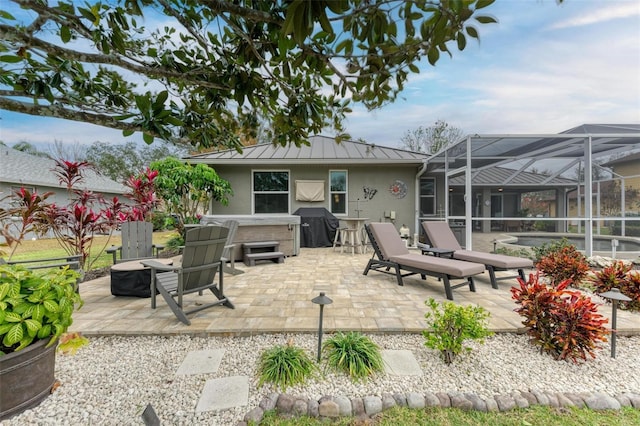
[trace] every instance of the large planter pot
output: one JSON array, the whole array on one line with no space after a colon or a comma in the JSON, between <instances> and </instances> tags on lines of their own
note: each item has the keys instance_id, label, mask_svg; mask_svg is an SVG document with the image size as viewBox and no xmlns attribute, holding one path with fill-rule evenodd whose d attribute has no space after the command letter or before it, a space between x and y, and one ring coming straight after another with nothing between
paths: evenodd
<instances>
[{"instance_id":1,"label":"large planter pot","mask_svg":"<svg viewBox=\"0 0 640 426\"><path fill-rule=\"evenodd\" d=\"M2 386L2 392L0 392L0 420L8 418L38 404L49 395L55 380L54 373L56 344L47 348L48 338L37 342L20 351L11 353L0 357L0 382Z\"/></svg>"}]
</instances>

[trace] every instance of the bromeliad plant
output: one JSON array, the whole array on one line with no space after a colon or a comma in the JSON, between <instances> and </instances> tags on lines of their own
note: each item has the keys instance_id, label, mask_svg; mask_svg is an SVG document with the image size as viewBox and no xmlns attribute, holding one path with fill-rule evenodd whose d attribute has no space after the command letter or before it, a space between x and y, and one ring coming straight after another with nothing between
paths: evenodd
<instances>
[{"instance_id":1,"label":"bromeliad plant","mask_svg":"<svg viewBox=\"0 0 640 426\"><path fill-rule=\"evenodd\" d=\"M0 356L23 349L38 340L43 339L49 339L48 345L52 345L68 328L72 323L72 313L83 305L80 296L76 291L77 287L78 272L67 268L44 271L32 271L21 266L2 264L0 268Z\"/></svg>"},{"instance_id":2,"label":"bromeliad plant","mask_svg":"<svg viewBox=\"0 0 640 426\"><path fill-rule=\"evenodd\" d=\"M471 351L470 347L463 346L464 340L475 339L483 342L484 338L494 334L487 329L490 313L480 306L464 306L449 302L438 303L432 297L424 303L431 309L424 315L431 329L423 331L426 346L440 351L443 361L447 364L451 364L458 355L464 351Z\"/></svg>"},{"instance_id":3,"label":"bromeliad plant","mask_svg":"<svg viewBox=\"0 0 640 426\"><path fill-rule=\"evenodd\" d=\"M605 342L608 331L604 325L609 321L597 312L597 305L588 297L577 291L566 290L570 283L568 279L554 286L550 286L540 281L539 274L530 274L528 281L518 279L520 286L511 288L512 297L520 307L514 310L526 319L522 322L527 328L532 343L540 347L540 351L549 353L559 360L571 360L576 362L580 359L586 360L588 355L595 359L595 350L600 342Z\"/></svg>"}]
</instances>

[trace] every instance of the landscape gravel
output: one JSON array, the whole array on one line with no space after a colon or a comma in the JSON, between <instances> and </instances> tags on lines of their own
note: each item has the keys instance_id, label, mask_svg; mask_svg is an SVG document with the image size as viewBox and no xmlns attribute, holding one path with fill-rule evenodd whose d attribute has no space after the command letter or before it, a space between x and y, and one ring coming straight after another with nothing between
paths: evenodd
<instances>
[{"instance_id":1,"label":"landscape gravel","mask_svg":"<svg viewBox=\"0 0 640 426\"><path fill-rule=\"evenodd\" d=\"M268 385L258 386L257 368L259 357L263 350L290 342L305 349L312 359L316 358L317 334L277 334L246 337L227 337L151 336L90 338L90 343L73 355L57 355L56 376L61 385L37 407L0 423L5 426L24 425L137 425L142 424L141 413L150 402L164 425L235 425L266 396L281 390ZM414 334L380 335L369 335L382 349L411 350L423 371L420 376L397 376L380 374L366 381L353 382L343 374L334 372L321 365L321 374L304 385L286 389L286 393L316 399L326 395L353 397L381 396L385 393L461 392L486 397L518 391L575 392L603 393L613 396L625 393L640 393L640 337L617 337L617 358L611 358L608 342L598 349L596 358L580 363L557 361L530 345L525 335L499 334L487 339L484 343L470 342L473 351L461 355L452 365L446 366L441 360L437 351L424 347L424 337ZM207 379L248 375L250 386L248 405L227 410L195 413L195 408ZM218 372L209 374L175 375L189 351L221 348L225 350Z\"/></svg>"}]
</instances>

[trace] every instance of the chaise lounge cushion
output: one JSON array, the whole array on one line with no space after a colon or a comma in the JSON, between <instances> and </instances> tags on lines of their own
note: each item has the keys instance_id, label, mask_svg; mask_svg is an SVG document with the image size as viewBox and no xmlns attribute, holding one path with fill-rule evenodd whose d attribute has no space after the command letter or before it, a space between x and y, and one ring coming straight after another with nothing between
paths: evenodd
<instances>
[{"instance_id":1,"label":"chaise lounge cushion","mask_svg":"<svg viewBox=\"0 0 640 426\"><path fill-rule=\"evenodd\" d=\"M458 260L418 254L406 254L404 255L391 256L389 260L403 266L419 269L424 269L432 272L444 274L456 277L465 277L483 273L485 268L483 264L467 262L462 262Z\"/></svg>"},{"instance_id":2,"label":"chaise lounge cushion","mask_svg":"<svg viewBox=\"0 0 640 426\"><path fill-rule=\"evenodd\" d=\"M484 264L489 264L495 268L504 269L533 268L533 263L531 259L505 255L465 250L456 250L453 254L453 258L455 259Z\"/></svg>"}]
</instances>

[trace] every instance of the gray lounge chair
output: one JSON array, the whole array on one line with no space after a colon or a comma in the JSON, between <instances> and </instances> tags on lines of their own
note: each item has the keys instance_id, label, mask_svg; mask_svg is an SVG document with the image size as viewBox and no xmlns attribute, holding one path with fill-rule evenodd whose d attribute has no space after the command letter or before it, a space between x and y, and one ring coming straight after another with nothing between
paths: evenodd
<instances>
[{"instance_id":1,"label":"gray lounge chair","mask_svg":"<svg viewBox=\"0 0 640 426\"><path fill-rule=\"evenodd\" d=\"M153 227L152 223L143 221L132 221L122 223L121 228L121 233L122 245L117 247L113 246L105 251L113 255L113 264L130 261L153 258L157 258L160 251L164 249L164 246L158 245L154 245L152 241ZM118 259L118 252L120 255Z\"/></svg>"},{"instance_id":2,"label":"gray lounge chair","mask_svg":"<svg viewBox=\"0 0 640 426\"><path fill-rule=\"evenodd\" d=\"M463 286L468 285L471 292L475 292L475 287L473 276L484 272L484 265L431 256L427 256L416 253L412 254L400 237L394 225L390 223L369 223L365 228L374 252L363 273L366 276L370 270L395 275L399 286L403 284L403 277L419 273L424 280L427 275L438 277L444 284L447 299L453 300L453 289ZM455 285L451 285L451 279L464 279L465 281Z\"/></svg>"},{"instance_id":3,"label":"gray lounge chair","mask_svg":"<svg viewBox=\"0 0 640 426\"><path fill-rule=\"evenodd\" d=\"M487 271L489 272L491 284L494 289L498 288L497 281L519 277L525 281L524 268L532 268L533 264L532 260L525 258L462 249L448 223L439 221L423 221L422 225L432 246L441 249L447 249L452 251L452 259L484 264ZM517 275L501 277L496 277L495 271L504 271L517 269Z\"/></svg>"},{"instance_id":4,"label":"gray lounge chair","mask_svg":"<svg viewBox=\"0 0 640 426\"><path fill-rule=\"evenodd\" d=\"M151 307L156 309L156 289L163 297L178 319L189 326L190 322L186 315L214 306L221 304L233 309L233 305L223 292L223 278L222 257L228 233L228 228L217 226L202 226L187 231L186 233L181 266L167 266L153 260L144 260L140 262L151 269ZM219 299L215 302L197 306L190 310L184 310L184 296L193 293L199 293L205 290L209 290ZM218 283L213 282L218 274Z\"/></svg>"}]
</instances>

